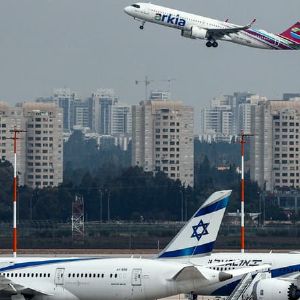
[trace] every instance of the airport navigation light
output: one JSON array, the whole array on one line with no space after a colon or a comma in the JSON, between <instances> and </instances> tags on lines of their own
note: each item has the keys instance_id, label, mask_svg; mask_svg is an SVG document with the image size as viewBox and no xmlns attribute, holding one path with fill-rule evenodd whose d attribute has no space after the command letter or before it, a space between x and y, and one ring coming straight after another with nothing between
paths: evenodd
<instances>
[{"instance_id":1,"label":"airport navigation light","mask_svg":"<svg viewBox=\"0 0 300 300\"><path fill-rule=\"evenodd\" d=\"M245 251L245 210L244 206L245 200L245 190L244 171L244 158L245 148L246 138L254 135L252 134L245 134L243 130L241 132L241 137L240 141L241 147L241 253L244 253Z\"/></svg>"},{"instance_id":2,"label":"airport navigation light","mask_svg":"<svg viewBox=\"0 0 300 300\"><path fill-rule=\"evenodd\" d=\"M17 256L17 204L17 176L17 140L20 139L16 136L22 132L26 132L24 130L20 130L15 127L14 129L9 132L13 132L13 137L8 139L12 139L14 143L13 147L14 149L14 170L13 189L13 255L15 259Z\"/></svg>"}]
</instances>

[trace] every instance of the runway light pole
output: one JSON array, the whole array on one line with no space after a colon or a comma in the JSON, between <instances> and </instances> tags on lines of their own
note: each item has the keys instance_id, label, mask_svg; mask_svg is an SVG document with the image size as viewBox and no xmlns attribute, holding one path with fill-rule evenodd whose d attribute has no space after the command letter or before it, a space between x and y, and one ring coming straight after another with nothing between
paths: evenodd
<instances>
[{"instance_id":1,"label":"runway light pole","mask_svg":"<svg viewBox=\"0 0 300 300\"><path fill-rule=\"evenodd\" d=\"M245 151L246 137L253 136L252 134L245 134L244 131L241 131L241 137L240 141L241 147L241 253L244 253L245 251L245 189L244 170L244 157Z\"/></svg>"},{"instance_id":2,"label":"runway light pole","mask_svg":"<svg viewBox=\"0 0 300 300\"><path fill-rule=\"evenodd\" d=\"M13 149L14 147L14 170L13 189L13 255L15 259L17 256L17 184L18 186L17 179L17 140L19 139L16 135L26 131L15 129L9 131L13 133L13 137L8 139L12 139L14 142Z\"/></svg>"}]
</instances>

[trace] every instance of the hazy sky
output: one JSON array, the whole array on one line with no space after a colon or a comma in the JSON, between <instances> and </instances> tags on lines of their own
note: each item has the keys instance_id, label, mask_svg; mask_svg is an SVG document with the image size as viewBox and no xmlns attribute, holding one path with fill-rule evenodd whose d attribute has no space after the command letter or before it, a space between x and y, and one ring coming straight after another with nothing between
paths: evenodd
<instances>
[{"instance_id":1,"label":"hazy sky","mask_svg":"<svg viewBox=\"0 0 300 300\"><path fill-rule=\"evenodd\" d=\"M144 86L133 83L137 79L141 80L147 75L156 81L151 88L167 88L168 84L159 80L176 77L176 81L172 86L173 97L194 106L197 110L205 105L212 97L235 91L253 91L272 98L279 98L284 91L299 92L300 51L283 52L258 50L220 41L219 49L207 49L204 42L182 38L179 31L166 28L152 24L146 24L144 31L139 30L139 24L123 12L123 7L132 3L128 0L0 0L0 100L12 102L34 99L39 96L51 96L53 88L66 86L76 91L83 97L88 96L92 91L102 87L114 88L121 100L133 104L144 98ZM256 26L278 34L300 19L300 0L246 0L153 0L154 3L223 20L229 18L231 22L244 25L256 17L257 21Z\"/></svg>"}]
</instances>

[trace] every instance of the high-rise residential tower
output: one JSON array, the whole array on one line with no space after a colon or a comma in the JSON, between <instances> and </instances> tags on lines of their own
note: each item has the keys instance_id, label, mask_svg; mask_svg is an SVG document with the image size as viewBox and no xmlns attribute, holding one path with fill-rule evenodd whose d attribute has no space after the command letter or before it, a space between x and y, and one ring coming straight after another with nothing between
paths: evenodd
<instances>
[{"instance_id":1,"label":"high-rise residential tower","mask_svg":"<svg viewBox=\"0 0 300 300\"><path fill-rule=\"evenodd\" d=\"M255 117L252 121L252 131L255 135L251 141L251 166L250 171L252 180L257 181L260 187L268 191L272 191L283 188L300 188L300 159L299 155L300 143L300 101L269 101L259 103L255 110Z\"/></svg>"},{"instance_id":2,"label":"high-rise residential tower","mask_svg":"<svg viewBox=\"0 0 300 300\"><path fill-rule=\"evenodd\" d=\"M117 102L117 98L114 95L114 91L110 89L98 89L92 96L89 100L90 104L90 117L92 121L92 131L100 134L107 135L111 135L112 125L112 106Z\"/></svg>"},{"instance_id":3,"label":"high-rise residential tower","mask_svg":"<svg viewBox=\"0 0 300 300\"><path fill-rule=\"evenodd\" d=\"M1 160L9 160L12 164L14 160L13 149L13 141L10 139L12 135L11 130L15 128L25 130L21 135L17 145L17 163L19 182L20 185L27 185L33 188L41 188L49 186L56 186L63 181L63 110L53 103L26 103L20 104L15 107L11 107L4 103L0 103L0 125L2 133L0 142Z\"/></svg>"},{"instance_id":4,"label":"high-rise residential tower","mask_svg":"<svg viewBox=\"0 0 300 300\"><path fill-rule=\"evenodd\" d=\"M142 167L145 171L154 172L163 171L172 179L178 179L187 186L193 186L194 182L194 157L193 134L194 123L193 108L183 105L183 103L178 101L152 100L147 101L143 101L138 105L132 106L132 165Z\"/></svg>"}]
</instances>

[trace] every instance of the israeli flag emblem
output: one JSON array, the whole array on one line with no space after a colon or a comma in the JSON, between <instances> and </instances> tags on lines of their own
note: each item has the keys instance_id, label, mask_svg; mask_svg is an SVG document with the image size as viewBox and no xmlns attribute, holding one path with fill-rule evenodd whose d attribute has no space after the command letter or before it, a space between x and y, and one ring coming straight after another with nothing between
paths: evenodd
<instances>
[{"instance_id":1,"label":"israeli flag emblem","mask_svg":"<svg viewBox=\"0 0 300 300\"><path fill-rule=\"evenodd\" d=\"M201 236L207 235L210 233L207 230L208 225L209 227L209 223L204 223L202 219L201 220L198 225L192 226L193 229L193 233L191 237L192 238L196 237L199 242L201 238L203 237Z\"/></svg>"}]
</instances>

